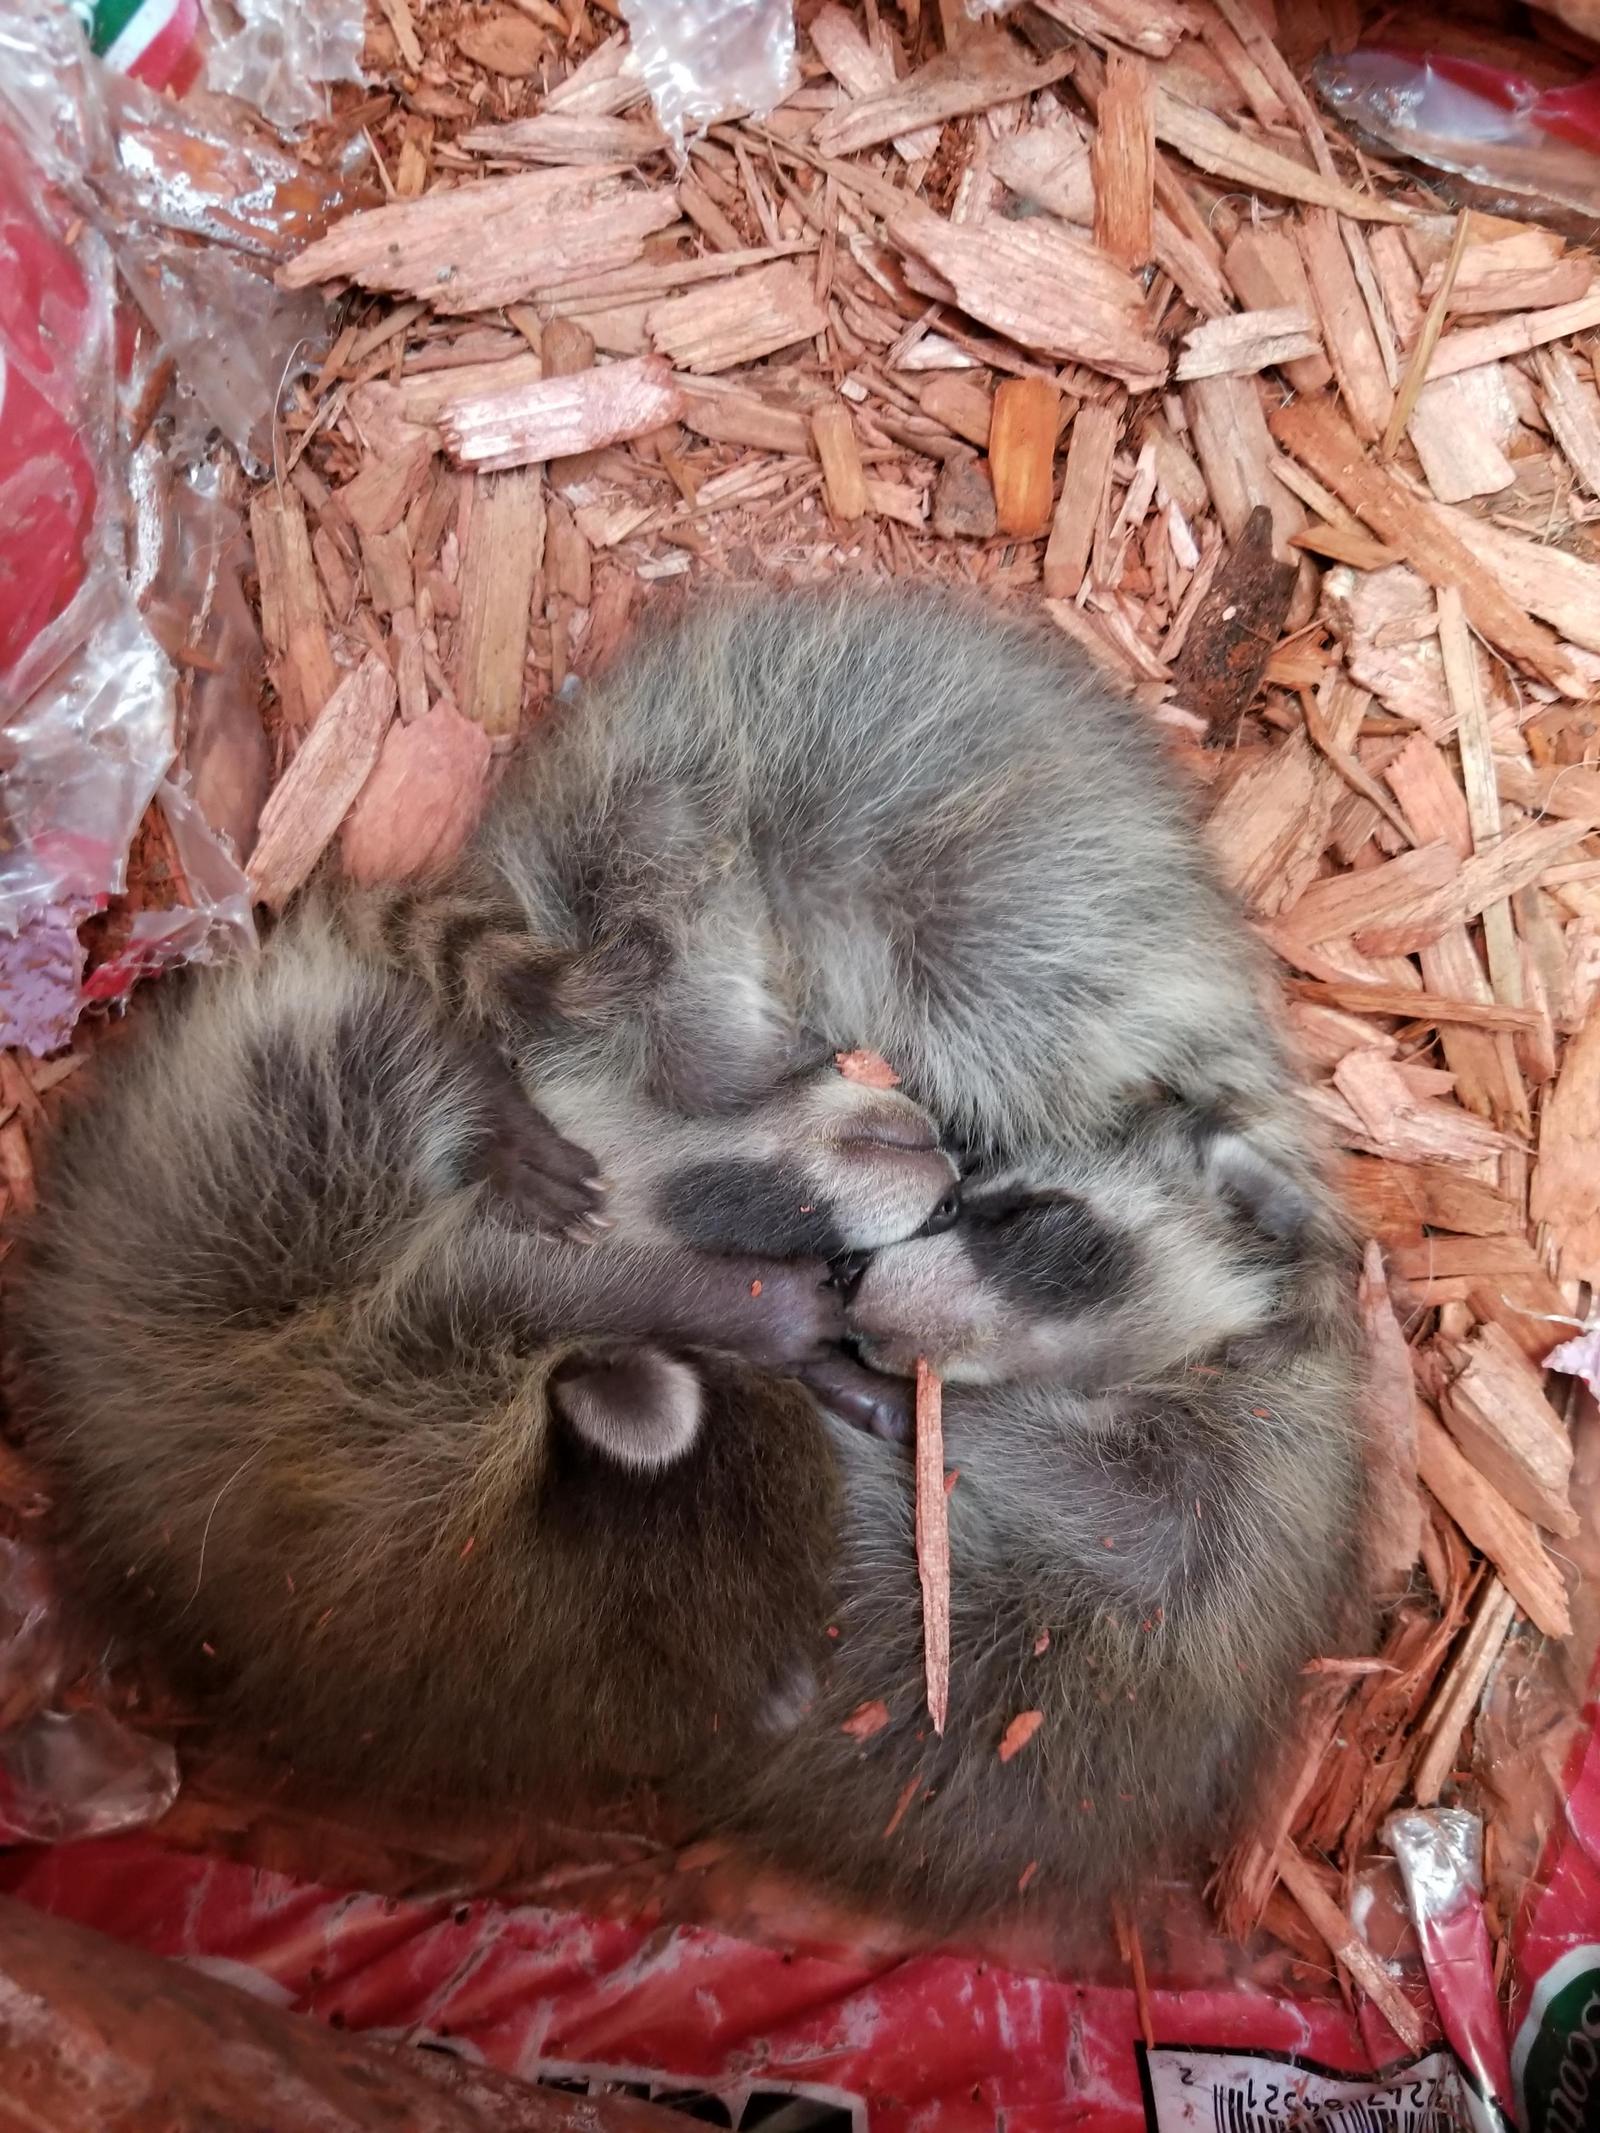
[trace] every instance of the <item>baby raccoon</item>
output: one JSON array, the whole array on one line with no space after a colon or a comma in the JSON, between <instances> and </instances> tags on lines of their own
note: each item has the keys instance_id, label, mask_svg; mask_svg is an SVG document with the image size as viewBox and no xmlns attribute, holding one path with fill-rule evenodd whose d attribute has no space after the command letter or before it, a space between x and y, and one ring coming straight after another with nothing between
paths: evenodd
<instances>
[{"instance_id":1,"label":"baby raccoon","mask_svg":"<svg viewBox=\"0 0 1600 2133\"><path fill-rule=\"evenodd\" d=\"M424 992L361 961L327 911L310 910L253 963L206 975L58 1135L14 1317L33 1441L64 1481L88 1585L111 1622L134 1622L174 1671L253 1736L272 1728L304 1770L406 1795L556 1804L737 1745L807 1664L824 1625L836 1503L834 1458L816 1408L791 1379L827 1362L842 1331L842 1300L813 1251L917 1230L949 1190L954 1170L906 1099L819 1074L780 1093L762 1120L704 1123L624 1108L615 1090L562 1091L572 1120L615 1167L614 1215L599 1214L592 1165L535 1110L483 1039L441 1027ZM743 1163L720 1173L709 1217L692 1186L715 1151ZM759 1255L768 1234L796 1256Z\"/></svg>"}]
</instances>

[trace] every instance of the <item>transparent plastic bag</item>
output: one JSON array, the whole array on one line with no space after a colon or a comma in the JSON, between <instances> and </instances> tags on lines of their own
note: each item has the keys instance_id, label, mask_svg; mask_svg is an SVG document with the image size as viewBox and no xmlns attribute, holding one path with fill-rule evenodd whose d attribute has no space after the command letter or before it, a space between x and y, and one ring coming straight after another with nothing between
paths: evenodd
<instances>
[{"instance_id":1,"label":"transparent plastic bag","mask_svg":"<svg viewBox=\"0 0 1600 2133\"><path fill-rule=\"evenodd\" d=\"M1510 63L1503 51L1490 61L1459 52L1380 40L1341 56L1325 55L1314 70L1317 90L1346 123L1389 150L1455 176L1471 189L1478 205L1507 208L1524 218L1549 223L1589 239L1600 208L1600 73L1552 83L1542 77L1543 50L1530 46L1526 66Z\"/></svg>"},{"instance_id":2,"label":"transparent plastic bag","mask_svg":"<svg viewBox=\"0 0 1600 2133\"><path fill-rule=\"evenodd\" d=\"M236 97L260 111L273 124L286 132L325 113L327 85L337 82L362 83L361 57L365 28L363 0L319 0L309 6L295 0L201 0L208 31L203 58L204 80L210 89Z\"/></svg>"},{"instance_id":3,"label":"transparent plastic bag","mask_svg":"<svg viewBox=\"0 0 1600 2133\"><path fill-rule=\"evenodd\" d=\"M782 101L796 83L794 0L619 0L641 71L660 124L681 148L686 133L734 112L764 115Z\"/></svg>"}]
</instances>

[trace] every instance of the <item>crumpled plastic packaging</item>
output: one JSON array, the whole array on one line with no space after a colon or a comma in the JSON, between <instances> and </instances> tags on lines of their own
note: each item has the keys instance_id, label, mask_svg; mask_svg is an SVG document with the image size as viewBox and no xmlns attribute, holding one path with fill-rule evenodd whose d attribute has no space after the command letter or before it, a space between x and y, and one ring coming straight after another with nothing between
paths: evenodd
<instances>
[{"instance_id":1,"label":"crumpled plastic packaging","mask_svg":"<svg viewBox=\"0 0 1600 2133\"><path fill-rule=\"evenodd\" d=\"M365 21L363 0L299 0L200 0L209 33L203 61L204 79L210 89L239 98L287 133L326 110L325 86L337 82L360 83Z\"/></svg>"},{"instance_id":2,"label":"crumpled plastic packaging","mask_svg":"<svg viewBox=\"0 0 1600 2133\"><path fill-rule=\"evenodd\" d=\"M1529 70L1382 38L1344 55L1325 55L1316 65L1314 80L1320 94L1348 125L1390 150L1455 176L1473 191L1475 204L1544 222L1589 241L1600 209L1600 71L1583 79L1546 87L1536 78L1531 48Z\"/></svg>"},{"instance_id":3,"label":"crumpled plastic packaging","mask_svg":"<svg viewBox=\"0 0 1600 2133\"><path fill-rule=\"evenodd\" d=\"M1509 2133L1511 2118L1511 2076L1506 2037L1497 1996L1490 1943L1483 1913L1483 1826L1478 1816L1460 1808L1415 1809L1392 1816L1383 1828L1383 1840L1399 1866L1435 2004L1445 2035L1468 2079L1462 2095L1476 2133Z\"/></svg>"},{"instance_id":4,"label":"crumpled plastic packaging","mask_svg":"<svg viewBox=\"0 0 1600 2133\"><path fill-rule=\"evenodd\" d=\"M126 79L95 59L67 0L15 0L0 17L0 454L0 1028L0 1040L44 1053L68 1042L81 1000L80 924L125 887L129 841L158 792L181 878L179 908L135 914L121 952L98 969L89 996L115 999L141 970L254 938L243 868L271 771L258 715L259 640L238 582L249 552L238 502L218 485L229 450L255 474L271 463L274 410L295 368L316 360L328 329L320 297L277 291L272 269L353 197L342 178L310 169L238 106L199 92L179 106L150 87L204 63L209 82L285 105L272 84L286 67L307 116L326 101L312 83L353 77L360 40L360 5L306 10L255 0L204 39L192 4L185 27L158 5L89 11L95 36L147 76ZM117 429L119 355L133 348L122 404L144 430L171 374L178 405L163 455L143 446L131 456ZM117 274L147 320L142 371L131 308L116 309Z\"/></svg>"},{"instance_id":5,"label":"crumpled plastic packaging","mask_svg":"<svg viewBox=\"0 0 1600 2133\"><path fill-rule=\"evenodd\" d=\"M735 112L765 116L790 93L796 82L794 0L619 0L642 76L660 123L681 150L686 133Z\"/></svg>"},{"instance_id":6,"label":"crumpled plastic packaging","mask_svg":"<svg viewBox=\"0 0 1600 2133\"><path fill-rule=\"evenodd\" d=\"M142 1825L163 1814L177 1793L177 1760L169 1745L136 1733L100 1706L68 1710L53 1705L68 1670L55 1600L43 1558L26 1544L0 1536L0 1844L49 1842L108 1835Z\"/></svg>"}]
</instances>

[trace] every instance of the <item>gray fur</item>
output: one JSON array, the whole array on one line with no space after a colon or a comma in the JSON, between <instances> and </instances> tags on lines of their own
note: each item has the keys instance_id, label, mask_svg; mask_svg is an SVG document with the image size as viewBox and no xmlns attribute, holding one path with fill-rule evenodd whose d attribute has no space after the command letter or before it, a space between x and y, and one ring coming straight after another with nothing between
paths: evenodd
<instances>
[{"instance_id":1,"label":"gray fur","mask_svg":"<svg viewBox=\"0 0 1600 2133\"><path fill-rule=\"evenodd\" d=\"M1239 917L1214 879L1151 731L1052 640L924 595L733 600L652 638L524 755L475 847L444 886L351 907L352 952L310 921L253 976L228 978L64 1150L35 1261L28 1336L41 1430L74 1485L103 1590L132 1567L150 1631L170 1654L209 1635L245 1719L273 1710L310 1767L349 1765L350 1710L374 1711L392 1752L367 1768L404 1790L515 1800L651 1774L692 1810L846 1895L946 1927L1017 1902L1018 1883L1087 1917L1104 1895L1227 1835L1245 1809L1309 1655L1337 1641L1353 1607L1360 1486L1346 1256ZM946 1373L954 1625L950 1727L940 1742L926 1724L910 1466L902 1450L830 1420L769 1371L808 1368L841 1325L813 1266L753 1265L796 1162L828 1204L838 1240L878 1246L850 1305L869 1355L900 1370L915 1347ZM529 1096L612 1176L612 1236L587 1250L512 1218L461 1147L453 1049L476 1029L512 1050ZM296 1116L231 1100L226 1058L261 1015L321 1091L316 1165ZM919 1237L951 1174L914 1105L840 1087L818 1057L869 1045L973 1155L967 1219ZM319 1048L316 999L353 984L359 1024L406 1069L376 1092ZM270 1591L280 1550L336 1590L331 1617ZM495 1538L492 1583L457 1582L464 1520ZM1042 1730L1014 1762L995 1755L1008 1721L1038 1708ZM378 974L384 959L428 981L445 1019ZM891 1723L862 1741L842 1721L881 1699ZM715 1202L720 1255L680 1242ZM263 1330L243 1299L291 1288ZM185 1597L202 1540L207 1608ZM763 1337L767 1282L783 1307Z\"/></svg>"}]
</instances>

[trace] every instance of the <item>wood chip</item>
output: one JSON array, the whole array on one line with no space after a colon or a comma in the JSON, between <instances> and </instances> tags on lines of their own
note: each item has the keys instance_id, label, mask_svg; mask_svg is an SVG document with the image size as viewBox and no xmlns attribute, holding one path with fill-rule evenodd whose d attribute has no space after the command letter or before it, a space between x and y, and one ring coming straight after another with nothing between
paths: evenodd
<instances>
[{"instance_id":1,"label":"wood chip","mask_svg":"<svg viewBox=\"0 0 1600 2133\"><path fill-rule=\"evenodd\" d=\"M847 523L863 517L868 509L868 490L854 427L847 405L836 398L814 408L811 418L812 435L823 470L824 488L833 517Z\"/></svg>"},{"instance_id":2,"label":"wood chip","mask_svg":"<svg viewBox=\"0 0 1600 2133\"><path fill-rule=\"evenodd\" d=\"M1165 380L1167 351L1145 331L1138 285L1064 228L1040 219L1027 223L993 222L960 227L920 208L899 213L888 226L892 242L937 270L965 311L1023 345L1060 360L1076 361L1116 377L1134 390L1149 390Z\"/></svg>"},{"instance_id":3,"label":"wood chip","mask_svg":"<svg viewBox=\"0 0 1600 2133\"><path fill-rule=\"evenodd\" d=\"M897 89L895 66L887 50L875 47L846 9L829 1L811 21L810 38L818 57L852 98L862 100ZM896 151L905 162L925 161L933 156L940 144L941 126L936 123L897 133L893 138Z\"/></svg>"},{"instance_id":4,"label":"wood chip","mask_svg":"<svg viewBox=\"0 0 1600 2133\"><path fill-rule=\"evenodd\" d=\"M793 261L777 261L734 279L705 286L654 305L647 314L646 327L655 348L685 370L702 373L717 372L764 356L825 330L828 314L816 299L813 275Z\"/></svg>"},{"instance_id":5,"label":"wood chip","mask_svg":"<svg viewBox=\"0 0 1600 2133\"><path fill-rule=\"evenodd\" d=\"M1419 1807L1436 1803L1453 1767L1465 1727L1471 1719L1512 1628L1517 1608L1513 1597L1499 1578L1489 1577L1479 1595L1468 1632L1461 1641L1423 1719L1419 1736L1423 1748L1412 1775L1410 1790Z\"/></svg>"},{"instance_id":6,"label":"wood chip","mask_svg":"<svg viewBox=\"0 0 1600 2133\"><path fill-rule=\"evenodd\" d=\"M476 128L459 137L457 145L466 151L501 160L562 167L590 164L634 164L666 150L667 138L651 118L634 119L547 110L509 123Z\"/></svg>"},{"instance_id":7,"label":"wood chip","mask_svg":"<svg viewBox=\"0 0 1600 2133\"><path fill-rule=\"evenodd\" d=\"M1502 1330L1492 1325L1478 1328L1467 1344L1444 1350L1457 1372L1441 1397L1440 1413L1455 1440L1480 1473L1516 1508L1551 1533L1570 1538L1581 1530L1569 1498L1573 1448L1565 1426L1544 1395L1541 1375Z\"/></svg>"},{"instance_id":8,"label":"wood chip","mask_svg":"<svg viewBox=\"0 0 1600 2133\"><path fill-rule=\"evenodd\" d=\"M1600 327L1600 292L1594 292L1573 303L1505 319L1443 336L1439 342L1428 367L1428 378L1437 378L1528 352L1543 345Z\"/></svg>"},{"instance_id":9,"label":"wood chip","mask_svg":"<svg viewBox=\"0 0 1600 2133\"><path fill-rule=\"evenodd\" d=\"M1193 33L1196 24L1192 11L1179 0L1153 0L1141 6L1138 0L1037 0L1038 12L1098 44L1114 42L1155 58L1167 58L1182 38Z\"/></svg>"},{"instance_id":10,"label":"wood chip","mask_svg":"<svg viewBox=\"0 0 1600 2133\"><path fill-rule=\"evenodd\" d=\"M1310 322L1315 308L1302 257L1291 235L1281 223L1257 226L1245 225L1228 246L1225 255L1226 272L1243 306L1263 312L1289 312ZM1332 369L1318 339L1313 350L1282 359L1285 378L1301 393L1320 392L1332 379Z\"/></svg>"},{"instance_id":11,"label":"wood chip","mask_svg":"<svg viewBox=\"0 0 1600 2133\"><path fill-rule=\"evenodd\" d=\"M1558 1078L1544 1108L1539 1149L1530 1192L1530 1213L1534 1221L1545 1224L1557 1243L1564 1279L1581 1279L1600 1287L1600 1196L1595 1187L1600 1175L1600 1015L1591 1014L1569 1045Z\"/></svg>"},{"instance_id":12,"label":"wood chip","mask_svg":"<svg viewBox=\"0 0 1600 2133\"><path fill-rule=\"evenodd\" d=\"M807 415L780 405L742 384L715 378L678 379L682 407L679 420L703 438L789 456L807 456L815 448Z\"/></svg>"},{"instance_id":13,"label":"wood chip","mask_svg":"<svg viewBox=\"0 0 1600 2133\"><path fill-rule=\"evenodd\" d=\"M1473 625L1489 642L1566 693L1580 698L1588 693L1588 681L1550 632L1540 627L1479 562L1438 508L1416 495L1389 470L1367 460L1354 430L1330 405L1300 399L1274 412L1270 425L1276 439L1433 584L1458 586Z\"/></svg>"},{"instance_id":14,"label":"wood chip","mask_svg":"<svg viewBox=\"0 0 1600 2133\"><path fill-rule=\"evenodd\" d=\"M1369 1492L1365 1537L1367 1566L1375 1591L1385 1598L1398 1598L1406 1589L1420 1553L1423 1511L1417 1485L1415 1398L1410 1353L1394 1312L1378 1246L1367 1244L1357 1297L1366 1339L1368 1365L1363 1406Z\"/></svg>"},{"instance_id":15,"label":"wood chip","mask_svg":"<svg viewBox=\"0 0 1600 2133\"><path fill-rule=\"evenodd\" d=\"M492 738L516 735L521 719L524 665L534 596L543 558L545 515L541 474L536 467L475 476L469 538L462 568L462 614L458 629L457 690L460 709Z\"/></svg>"},{"instance_id":16,"label":"wood chip","mask_svg":"<svg viewBox=\"0 0 1600 2133\"><path fill-rule=\"evenodd\" d=\"M549 52L549 35L528 17L507 9L464 22L455 32L454 43L470 62L503 77L519 79L535 73Z\"/></svg>"},{"instance_id":17,"label":"wood chip","mask_svg":"<svg viewBox=\"0 0 1600 2133\"><path fill-rule=\"evenodd\" d=\"M1321 327L1322 341L1356 433L1369 442L1382 437L1393 407L1393 397L1381 349L1343 241L1337 217L1319 208L1303 215L1298 226L1298 242Z\"/></svg>"},{"instance_id":18,"label":"wood chip","mask_svg":"<svg viewBox=\"0 0 1600 2133\"><path fill-rule=\"evenodd\" d=\"M264 807L248 871L254 900L277 910L306 882L374 768L397 703L395 682L382 658L370 652L359 667L339 682Z\"/></svg>"},{"instance_id":19,"label":"wood chip","mask_svg":"<svg viewBox=\"0 0 1600 2133\"><path fill-rule=\"evenodd\" d=\"M684 401L666 363L651 356L499 391L452 399L441 413L438 425L447 450L458 465L493 471L557 459L637 437L679 418Z\"/></svg>"},{"instance_id":20,"label":"wood chip","mask_svg":"<svg viewBox=\"0 0 1600 2133\"><path fill-rule=\"evenodd\" d=\"M1060 391L1041 380L1012 378L1001 381L995 395L989 446L989 464L999 531L1020 539L1032 539L1043 534L1051 522L1055 446L1061 418L1062 398Z\"/></svg>"},{"instance_id":21,"label":"wood chip","mask_svg":"<svg viewBox=\"0 0 1600 2133\"><path fill-rule=\"evenodd\" d=\"M278 271L278 282L291 290L326 281L351 280L366 288L411 293L443 313L484 311L638 259L646 237L678 219L678 202L670 188L631 188L615 172L602 168L587 172L538 171L470 184L351 215Z\"/></svg>"},{"instance_id":22,"label":"wood chip","mask_svg":"<svg viewBox=\"0 0 1600 2133\"><path fill-rule=\"evenodd\" d=\"M858 1741L865 1741L874 1737L889 1725L890 1715L887 1705L882 1700L870 1700L861 1704L841 1723L840 1730Z\"/></svg>"},{"instance_id":23,"label":"wood chip","mask_svg":"<svg viewBox=\"0 0 1600 2133\"><path fill-rule=\"evenodd\" d=\"M846 156L954 117L982 111L1032 94L1071 73L1074 61L1070 54L1037 63L1006 33L993 30L964 39L960 52L939 54L905 80L851 100L826 117L815 134L816 149L826 157Z\"/></svg>"},{"instance_id":24,"label":"wood chip","mask_svg":"<svg viewBox=\"0 0 1600 2133\"><path fill-rule=\"evenodd\" d=\"M1149 262L1154 252L1155 168L1154 92L1149 67L1141 58L1115 48L1107 56L1104 89L1099 99L1092 162L1095 203L1094 228L1096 245L1126 269L1140 269Z\"/></svg>"},{"instance_id":25,"label":"wood chip","mask_svg":"<svg viewBox=\"0 0 1600 2133\"><path fill-rule=\"evenodd\" d=\"M485 798L492 743L483 728L443 700L410 723L390 725L375 766L344 823L341 842L345 872L361 884L398 881L440 872L457 856L475 826Z\"/></svg>"},{"instance_id":26,"label":"wood chip","mask_svg":"<svg viewBox=\"0 0 1600 2133\"><path fill-rule=\"evenodd\" d=\"M1584 488L1594 497L1600 497L1600 398L1592 387L1581 382L1567 349L1557 346L1543 347L1535 356L1535 367L1542 389L1541 406L1551 432Z\"/></svg>"},{"instance_id":27,"label":"wood chip","mask_svg":"<svg viewBox=\"0 0 1600 2133\"><path fill-rule=\"evenodd\" d=\"M1322 344L1310 317L1303 311L1287 308L1236 314L1202 323L1184 336L1183 353L1178 357L1174 375L1179 381L1228 373L1246 374L1284 365L1292 358L1320 354Z\"/></svg>"},{"instance_id":28,"label":"wood chip","mask_svg":"<svg viewBox=\"0 0 1600 2133\"><path fill-rule=\"evenodd\" d=\"M1072 422L1063 483L1043 561L1043 591L1052 600L1073 600L1081 587L1096 533L1102 523L1124 410L1121 405L1083 405Z\"/></svg>"},{"instance_id":29,"label":"wood chip","mask_svg":"<svg viewBox=\"0 0 1600 2133\"><path fill-rule=\"evenodd\" d=\"M1018 1713L1007 1724L998 1745L997 1753L1000 1763L1009 1762L1031 1742L1044 1723L1044 1713L1038 1709L1029 1709Z\"/></svg>"},{"instance_id":30,"label":"wood chip","mask_svg":"<svg viewBox=\"0 0 1600 2133\"><path fill-rule=\"evenodd\" d=\"M274 663L274 673L286 717L293 726L307 727L331 697L340 680L323 619L316 570L303 511L297 497L285 490L262 490L251 502L250 525L261 592L261 630Z\"/></svg>"},{"instance_id":31,"label":"wood chip","mask_svg":"<svg viewBox=\"0 0 1600 2133\"><path fill-rule=\"evenodd\" d=\"M928 379L921 390L920 401L923 412L981 450L986 450L989 443L994 399L989 390L972 380L956 376L936 376Z\"/></svg>"},{"instance_id":32,"label":"wood chip","mask_svg":"<svg viewBox=\"0 0 1600 2133\"><path fill-rule=\"evenodd\" d=\"M1386 222L1409 221L1408 211L1375 195L1360 194L1238 133L1221 119L1157 89L1154 120L1157 137L1200 169L1246 188L1317 205L1359 219Z\"/></svg>"},{"instance_id":33,"label":"wood chip","mask_svg":"<svg viewBox=\"0 0 1600 2133\"><path fill-rule=\"evenodd\" d=\"M948 1712L950 1665L950 1566L947 1495L945 1490L941 1382L924 1361L918 1359L916 1377L916 1553L922 1594L927 1704L934 1732L943 1735Z\"/></svg>"},{"instance_id":34,"label":"wood chip","mask_svg":"<svg viewBox=\"0 0 1600 2133\"><path fill-rule=\"evenodd\" d=\"M998 526L994 491L986 467L968 453L950 457L941 469L933 491L931 519L934 532L945 539L968 538L982 540L992 538Z\"/></svg>"},{"instance_id":35,"label":"wood chip","mask_svg":"<svg viewBox=\"0 0 1600 2133\"><path fill-rule=\"evenodd\" d=\"M1381 1960L1369 1949L1325 1888L1314 1867L1291 1845L1282 1847L1275 1862L1281 1879L1333 1956L1359 1990L1369 1997L1409 2054L1416 2055L1422 2052L1426 2034L1421 2018L1390 1977Z\"/></svg>"},{"instance_id":36,"label":"wood chip","mask_svg":"<svg viewBox=\"0 0 1600 2133\"><path fill-rule=\"evenodd\" d=\"M1571 1632L1571 1619L1564 1582L1531 1521L1513 1508L1460 1451L1440 1422L1423 1406L1417 1416L1420 1474L1429 1490L1470 1539L1497 1567L1521 1610L1547 1635L1561 1639Z\"/></svg>"}]
</instances>

